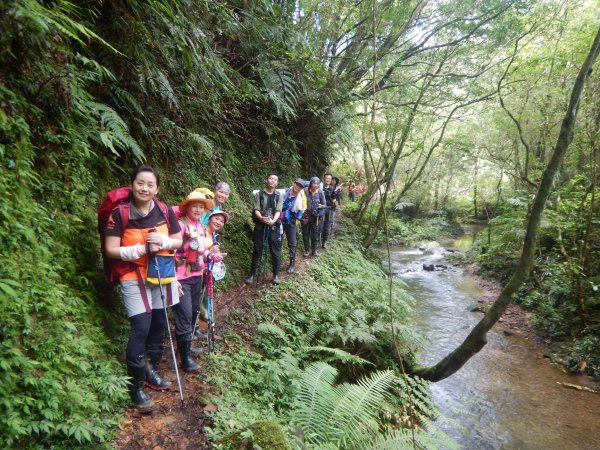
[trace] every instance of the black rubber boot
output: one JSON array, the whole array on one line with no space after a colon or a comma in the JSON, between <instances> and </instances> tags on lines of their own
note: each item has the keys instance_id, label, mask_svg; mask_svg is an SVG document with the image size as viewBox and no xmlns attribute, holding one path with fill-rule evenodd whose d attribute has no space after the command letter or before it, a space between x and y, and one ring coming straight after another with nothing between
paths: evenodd
<instances>
[{"instance_id":1,"label":"black rubber boot","mask_svg":"<svg viewBox=\"0 0 600 450\"><path fill-rule=\"evenodd\" d=\"M272 283L275 284L279 284L281 281L280 276L279 278L278 274L276 274L273 276Z\"/></svg>"},{"instance_id":2,"label":"black rubber boot","mask_svg":"<svg viewBox=\"0 0 600 450\"><path fill-rule=\"evenodd\" d=\"M289 274L290 274L294 273L295 267L295 258L290 258L290 262L287 268L286 272Z\"/></svg>"},{"instance_id":3,"label":"black rubber boot","mask_svg":"<svg viewBox=\"0 0 600 450\"><path fill-rule=\"evenodd\" d=\"M142 413L148 413L154 410L154 405L151 399L144 393L145 368L144 366L140 367L136 367L129 365L127 367L128 376L132 378L128 382L128 390L134 407Z\"/></svg>"},{"instance_id":4,"label":"black rubber boot","mask_svg":"<svg viewBox=\"0 0 600 450\"><path fill-rule=\"evenodd\" d=\"M251 269L250 274L248 278L246 278L245 283L250 285L254 283L256 280L256 276L260 260L260 258L252 258Z\"/></svg>"},{"instance_id":5,"label":"black rubber boot","mask_svg":"<svg viewBox=\"0 0 600 450\"><path fill-rule=\"evenodd\" d=\"M151 389L159 391L168 390L172 383L161 378L158 374L158 367L162 358L164 348L161 346L149 346L147 350L147 360L145 370L145 385Z\"/></svg>"},{"instance_id":6,"label":"black rubber boot","mask_svg":"<svg viewBox=\"0 0 600 450\"><path fill-rule=\"evenodd\" d=\"M185 335L183 336L177 336L178 348L180 355L181 362L181 366L184 371L188 373L194 373L199 371L201 367L192 359L190 355L191 351L191 335Z\"/></svg>"}]
</instances>

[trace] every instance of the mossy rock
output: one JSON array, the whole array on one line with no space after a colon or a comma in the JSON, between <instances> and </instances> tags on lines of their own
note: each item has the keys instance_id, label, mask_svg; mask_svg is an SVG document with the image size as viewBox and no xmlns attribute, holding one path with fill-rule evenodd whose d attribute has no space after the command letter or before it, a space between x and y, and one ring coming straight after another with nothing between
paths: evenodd
<instances>
[{"instance_id":1,"label":"mossy rock","mask_svg":"<svg viewBox=\"0 0 600 450\"><path fill-rule=\"evenodd\" d=\"M225 437L221 442L226 448L235 449L252 449L256 446L260 446L261 450L292 450L291 444L287 438L283 429L280 425L272 422L262 421L253 424L241 430L239 430ZM252 431L253 439L247 439L241 436L245 431Z\"/></svg>"}]
</instances>

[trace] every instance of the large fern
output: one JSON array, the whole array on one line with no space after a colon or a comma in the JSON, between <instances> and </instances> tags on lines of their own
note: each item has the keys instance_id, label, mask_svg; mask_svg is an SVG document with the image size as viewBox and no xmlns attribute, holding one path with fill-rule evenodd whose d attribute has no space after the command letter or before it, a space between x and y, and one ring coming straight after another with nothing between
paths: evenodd
<instances>
[{"instance_id":1,"label":"large fern","mask_svg":"<svg viewBox=\"0 0 600 450\"><path fill-rule=\"evenodd\" d=\"M144 152L136 141L129 132L128 126L115 110L105 104L89 101L86 105L89 109L99 117L101 128L99 135L100 141L117 156L121 155L115 146L125 149L129 149L132 153L134 160L141 161L144 159Z\"/></svg>"},{"instance_id":2,"label":"large fern","mask_svg":"<svg viewBox=\"0 0 600 450\"><path fill-rule=\"evenodd\" d=\"M391 387L395 377L393 371L382 371L374 372L370 377L362 379L356 384L345 383L333 385L338 373L336 369L324 363L320 362L311 365L306 369L300 381L300 389L295 402L295 408L292 418L292 422L301 427L308 442L315 444L333 443L344 448L351 448L366 438L372 439L378 434L378 423L377 416L379 409Z\"/></svg>"}]
</instances>

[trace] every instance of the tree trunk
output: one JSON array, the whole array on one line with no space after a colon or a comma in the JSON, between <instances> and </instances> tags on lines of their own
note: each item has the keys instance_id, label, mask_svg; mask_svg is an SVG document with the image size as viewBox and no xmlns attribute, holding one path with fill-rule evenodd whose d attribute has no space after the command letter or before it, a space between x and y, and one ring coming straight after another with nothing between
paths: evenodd
<instances>
[{"instance_id":1,"label":"tree trunk","mask_svg":"<svg viewBox=\"0 0 600 450\"><path fill-rule=\"evenodd\" d=\"M510 304L513 296L530 273L533 265L536 244L541 216L552 187L554 178L572 140L576 116L586 80L591 73L593 65L600 51L600 28L599 28L586 60L580 70L572 91L568 108L562 123L559 136L551 158L544 172L530 213L521 257L514 273L494 303L482 319L459 346L434 366L428 367L414 367L409 373L434 382L447 378L460 369L468 360L482 349L487 342L486 334L502 315Z\"/></svg>"}]
</instances>

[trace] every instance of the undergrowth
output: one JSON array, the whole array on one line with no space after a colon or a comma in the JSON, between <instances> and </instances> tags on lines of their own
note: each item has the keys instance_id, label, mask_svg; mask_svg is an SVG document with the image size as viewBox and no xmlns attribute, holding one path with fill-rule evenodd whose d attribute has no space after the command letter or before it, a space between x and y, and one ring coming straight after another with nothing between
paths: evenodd
<instances>
[{"instance_id":1,"label":"undergrowth","mask_svg":"<svg viewBox=\"0 0 600 450\"><path fill-rule=\"evenodd\" d=\"M398 369L390 330L388 288L380 263L365 256L350 224L348 220L342 228L351 231L338 234L329 249L305 271L290 277L278 286L265 290L261 298L233 318L254 331L245 334L229 331L227 351L211 355L210 382L220 391L211 400L219 407L212 417L212 427L206 431L219 448L228 448L221 439L260 420L269 420L283 425L296 446L301 442L308 448L366 448L379 439L397 439L395 448L412 448L407 443L407 427L416 427L415 433L426 448L435 448L432 442L451 441L432 426L430 418L437 414L429 401L427 384L418 380L404 378ZM392 305L399 348L403 356L413 353L419 339L408 329L406 321L412 302L399 282L395 284ZM367 422L352 422L356 419L349 410L340 416L324 411L339 411L355 390L370 384L381 386L376 406L356 400L356 413ZM415 406L415 418L410 418L408 390ZM306 391L307 383L314 388L309 394L317 396L308 401ZM360 438L352 434L363 427L368 431ZM307 416L321 419L306 422ZM322 380L319 375L331 373Z\"/></svg>"}]
</instances>

